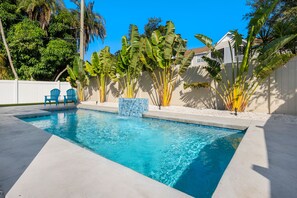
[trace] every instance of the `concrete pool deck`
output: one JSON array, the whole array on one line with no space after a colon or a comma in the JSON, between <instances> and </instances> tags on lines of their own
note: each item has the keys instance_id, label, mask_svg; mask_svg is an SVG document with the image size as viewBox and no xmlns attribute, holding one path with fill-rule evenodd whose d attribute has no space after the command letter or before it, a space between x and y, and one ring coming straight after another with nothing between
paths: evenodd
<instances>
[{"instance_id":1,"label":"concrete pool deck","mask_svg":"<svg viewBox=\"0 0 297 198\"><path fill-rule=\"evenodd\" d=\"M55 136L49 134L15 117L34 115L46 115L50 113L44 110L43 104L34 106L0 107L0 190L8 197L116 197L187 197L186 194L139 174L129 169ZM249 127L244 137L221 179L212 197L296 197L297 191L297 123L285 123L280 120L273 120L259 121L243 119L218 117L212 117L189 114L187 112L179 113L156 111L150 111L143 116L165 119L237 128ZM118 110L114 107L106 107L90 105L78 105L79 108L113 112ZM46 107L54 111L55 105ZM65 108L76 108L70 105ZM63 105L57 107L62 109Z\"/></svg>"}]
</instances>

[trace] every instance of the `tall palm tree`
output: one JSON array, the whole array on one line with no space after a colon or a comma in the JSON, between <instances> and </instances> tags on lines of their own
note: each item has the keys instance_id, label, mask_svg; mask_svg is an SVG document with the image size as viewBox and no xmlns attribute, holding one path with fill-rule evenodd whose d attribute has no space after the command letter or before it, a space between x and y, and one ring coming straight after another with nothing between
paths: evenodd
<instances>
[{"instance_id":1,"label":"tall palm tree","mask_svg":"<svg viewBox=\"0 0 297 198\"><path fill-rule=\"evenodd\" d=\"M47 27L50 21L52 13L54 13L65 6L63 0L19 0L18 3L18 11L22 10L26 12L31 20L34 20L39 21L41 28L44 29Z\"/></svg>"},{"instance_id":2,"label":"tall palm tree","mask_svg":"<svg viewBox=\"0 0 297 198\"><path fill-rule=\"evenodd\" d=\"M92 2L87 3L89 4L85 4L84 24L84 45L86 50L88 48L88 44L93 41L97 38L99 38L103 41L106 35L105 22L104 18L98 13L94 12L93 7L94 9L94 1ZM73 3L77 5L77 9L73 10L72 11L76 14L79 19L80 15L80 7L81 5L80 0L71 0Z\"/></svg>"}]
</instances>

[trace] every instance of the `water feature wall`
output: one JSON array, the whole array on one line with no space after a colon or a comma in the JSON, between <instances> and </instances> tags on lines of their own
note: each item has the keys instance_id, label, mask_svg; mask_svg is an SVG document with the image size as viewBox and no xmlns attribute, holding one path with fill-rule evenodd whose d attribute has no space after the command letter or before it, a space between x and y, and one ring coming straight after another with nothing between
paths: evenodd
<instances>
[{"instance_id":1,"label":"water feature wall","mask_svg":"<svg viewBox=\"0 0 297 198\"><path fill-rule=\"evenodd\" d=\"M148 111L148 106L149 102L148 99L144 98L119 98L119 115L122 116L143 117L142 116L142 114L147 111Z\"/></svg>"}]
</instances>

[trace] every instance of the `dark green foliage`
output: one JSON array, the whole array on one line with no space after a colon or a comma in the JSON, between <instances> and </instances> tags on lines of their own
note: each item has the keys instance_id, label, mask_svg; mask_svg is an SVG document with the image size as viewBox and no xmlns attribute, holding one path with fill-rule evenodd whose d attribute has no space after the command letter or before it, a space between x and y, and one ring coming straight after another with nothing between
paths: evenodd
<instances>
[{"instance_id":1,"label":"dark green foliage","mask_svg":"<svg viewBox=\"0 0 297 198\"><path fill-rule=\"evenodd\" d=\"M76 42L76 38L80 37L79 36L79 21L77 20L77 16L73 13L66 9L61 9L63 10L59 11L57 15L53 16L48 29L49 34L51 37L55 37L64 38L74 43Z\"/></svg>"},{"instance_id":2,"label":"dark green foliage","mask_svg":"<svg viewBox=\"0 0 297 198\"><path fill-rule=\"evenodd\" d=\"M8 34L7 40L9 45L12 56L13 61L19 75L20 79L34 79L34 73L39 72L36 70L37 66L40 62L41 51L44 46L44 37L46 36L46 32L39 27L39 24L28 19L26 19L21 22L13 26L10 30Z\"/></svg>"},{"instance_id":3,"label":"dark green foliage","mask_svg":"<svg viewBox=\"0 0 297 198\"><path fill-rule=\"evenodd\" d=\"M54 80L57 75L66 68L67 65L73 62L73 58L76 54L79 35L79 1L72 0L78 7L73 10L65 9L63 0L0 0L0 17L4 26L4 30L12 57L13 62L20 79L49 80ZM86 38L85 43L86 46L97 37L104 38L105 34L104 19L97 13L93 12L94 2L86 4L85 25ZM5 61L5 67L7 67L7 57L5 49L2 42L0 42L0 51Z\"/></svg>"},{"instance_id":4,"label":"dark green foliage","mask_svg":"<svg viewBox=\"0 0 297 198\"><path fill-rule=\"evenodd\" d=\"M276 7L270 15L268 19L262 28L258 36L260 38L263 40L262 46L269 44L272 40L283 37L283 36L292 35L297 33L297 0L279 0ZM250 0L246 3L252 8L250 13L244 16L248 19L256 16L259 11L257 10L264 8L273 3L273 0L261 1L263 0ZM297 54L297 37L284 46L283 50L290 50L293 54Z\"/></svg>"},{"instance_id":5,"label":"dark green foliage","mask_svg":"<svg viewBox=\"0 0 297 198\"><path fill-rule=\"evenodd\" d=\"M162 19L158 17L153 17L148 19L148 23L144 26L144 34L140 36L143 37L150 37L153 31L158 30L162 33L160 34L165 34L166 32L165 26L160 24L162 23Z\"/></svg>"},{"instance_id":6,"label":"dark green foliage","mask_svg":"<svg viewBox=\"0 0 297 198\"><path fill-rule=\"evenodd\" d=\"M57 40L52 40L48 43L46 48L41 51L41 60L40 64L38 64L37 70L34 74L34 79L50 80L54 80L57 75L68 65L69 65L73 62L76 48L75 44L66 41L61 39L55 39Z\"/></svg>"},{"instance_id":7,"label":"dark green foliage","mask_svg":"<svg viewBox=\"0 0 297 198\"><path fill-rule=\"evenodd\" d=\"M0 17L2 21L4 29L8 29L14 24L18 22L18 18L19 19L23 17L17 13L16 12L17 6L15 1L13 0L2 0L2 2L0 4Z\"/></svg>"}]
</instances>

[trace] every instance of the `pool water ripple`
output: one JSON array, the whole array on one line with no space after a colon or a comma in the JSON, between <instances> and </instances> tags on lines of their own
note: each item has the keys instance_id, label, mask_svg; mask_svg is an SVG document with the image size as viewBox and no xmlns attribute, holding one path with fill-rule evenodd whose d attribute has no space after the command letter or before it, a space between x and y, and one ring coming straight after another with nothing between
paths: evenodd
<instances>
[{"instance_id":1,"label":"pool water ripple","mask_svg":"<svg viewBox=\"0 0 297 198\"><path fill-rule=\"evenodd\" d=\"M55 112L48 116L33 118L26 118L24 120L48 132L56 135L87 148L96 153L107 158L132 169L144 175L185 192L193 196L206 197L210 197L230 160L243 135L243 131L213 127L167 121L155 119L141 118L132 118L120 117L115 114L84 110L71 111ZM205 181L209 180L209 184L202 183L201 177L205 177Z\"/></svg>"}]
</instances>

